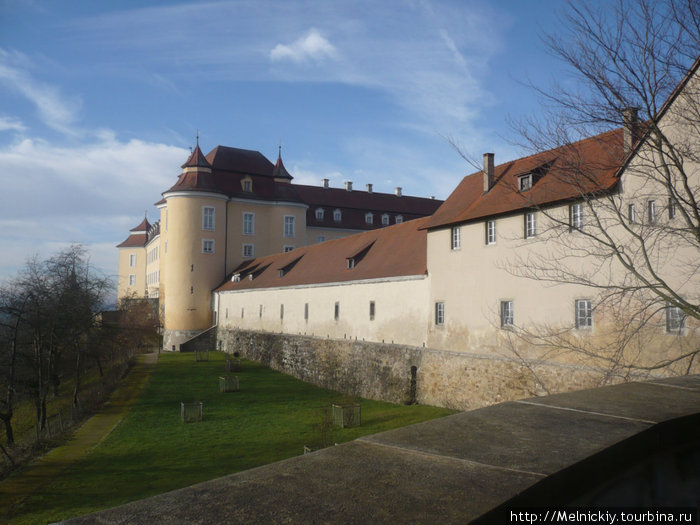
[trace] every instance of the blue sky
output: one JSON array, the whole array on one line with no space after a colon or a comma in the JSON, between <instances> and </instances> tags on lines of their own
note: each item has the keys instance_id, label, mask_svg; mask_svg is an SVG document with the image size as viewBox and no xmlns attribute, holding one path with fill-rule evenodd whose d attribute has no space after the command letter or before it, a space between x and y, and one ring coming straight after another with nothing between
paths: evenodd
<instances>
[{"instance_id":1,"label":"blue sky","mask_svg":"<svg viewBox=\"0 0 700 525\"><path fill-rule=\"evenodd\" d=\"M46 257L72 242L86 245L94 265L111 275L117 274L117 245L143 217L157 218L153 204L176 179L199 130L201 147L206 153L219 144L258 150L274 162L280 141L285 164L298 183L317 184L325 177L336 187L351 179L357 188L373 182L375 191L391 192L400 185L406 194L446 198L463 176L474 171L449 145L446 136L456 140L467 154L479 159L485 151L495 152L497 163L523 155L507 122L536 113L539 102L526 80L542 85L565 74L564 66L544 52L539 35L557 27L557 14L563 2L543 0L288 1L249 0L210 2L0 0L0 241L0 278L12 276L34 254Z\"/></svg>"}]
</instances>

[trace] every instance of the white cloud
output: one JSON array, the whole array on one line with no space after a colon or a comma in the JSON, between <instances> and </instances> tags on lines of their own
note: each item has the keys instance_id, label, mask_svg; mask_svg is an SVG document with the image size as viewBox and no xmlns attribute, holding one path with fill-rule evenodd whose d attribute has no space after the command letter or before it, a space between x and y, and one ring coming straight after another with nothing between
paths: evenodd
<instances>
[{"instance_id":1,"label":"white cloud","mask_svg":"<svg viewBox=\"0 0 700 525\"><path fill-rule=\"evenodd\" d=\"M187 150L169 145L132 140L126 142L116 139L111 132L102 130L93 143L75 147L57 146L45 141L28 138L0 149L0 164L9 176L4 178L3 212L0 221L0 242L3 247L3 259L0 265L0 276L12 275L27 258L38 252L43 256L53 255L56 244L63 246L76 243L100 247L96 262L107 273L116 273L117 250L113 247L128 236L128 230L139 223L146 209L152 222L157 219L153 204L162 192L174 184L179 173L178 166L189 156Z\"/></svg>"},{"instance_id":2,"label":"white cloud","mask_svg":"<svg viewBox=\"0 0 700 525\"><path fill-rule=\"evenodd\" d=\"M278 44L270 51L270 59L274 61L285 60L290 60L297 63L311 60L318 61L328 58L335 58L337 54L335 47L315 29L311 28L306 35L298 39L290 45Z\"/></svg>"},{"instance_id":3,"label":"white cloud","mask_svg":"<svg viewBox=\"0 0 700 525\"><path fill-rule=\"evenodd\" d=\"M14 117L0 116L0 131L13 131L22 132L26 130L26 126L22 123L20 119Z\"/></svg>"},{"instance_id":4,"label":"white cloud","mask_svg":"<svg viewBox=\"0 0 700 525\"><path fill-rule=\"evenodd\" d=\"M41 120L48 126L55 130L68 135L76 135L76 130L72 128L81 105L77 99L70 100L66 99L55 86L43 83L34 79L28 70L31 64L23 54L16 52L9 52L0 48L0 82L30 101L35 107Z\"/></svg>"}]
</instances>

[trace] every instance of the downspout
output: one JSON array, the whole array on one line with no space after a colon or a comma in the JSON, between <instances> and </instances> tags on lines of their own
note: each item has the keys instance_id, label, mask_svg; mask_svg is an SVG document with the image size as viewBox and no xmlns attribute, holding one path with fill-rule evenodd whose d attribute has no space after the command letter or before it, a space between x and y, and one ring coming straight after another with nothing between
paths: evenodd
<instances>
[{"instance_id":1,"label":"downspout","mask_svg":"<svg viewBox=\"0 0 700 525\"><path fill-rule=\"evenodd\" d=\"M226 201L225 216L225 228L224 251L224 272L223 279L225 280L227 276L227 262L228 240L228 215L230 198Z\"/></svg>"}]
</instances>

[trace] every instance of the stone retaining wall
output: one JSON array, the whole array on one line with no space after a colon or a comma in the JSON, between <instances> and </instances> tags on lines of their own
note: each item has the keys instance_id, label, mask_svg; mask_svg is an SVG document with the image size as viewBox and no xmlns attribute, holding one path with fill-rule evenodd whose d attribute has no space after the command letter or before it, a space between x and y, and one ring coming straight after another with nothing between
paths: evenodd
<instances>
[{"instance_id":1,"label":"stone retaining wall","mask_svg":"<svg viewBox=\"0 0 700 525\"><path fill-rule=\"evenodd\" d=\"M560 392L597 386L601 373L592 369L547 363L528 363L529 369L515 361L502 357L453 352L408 346L349 340L339 340L266 332L218 328L217 348L229 353L237 351L243 356L316 385L354 395L398 403L417 403L467 410L508 400L518 399L546 393L535 376L549 387L549 392Z\"/></svg>"}]
</instances>

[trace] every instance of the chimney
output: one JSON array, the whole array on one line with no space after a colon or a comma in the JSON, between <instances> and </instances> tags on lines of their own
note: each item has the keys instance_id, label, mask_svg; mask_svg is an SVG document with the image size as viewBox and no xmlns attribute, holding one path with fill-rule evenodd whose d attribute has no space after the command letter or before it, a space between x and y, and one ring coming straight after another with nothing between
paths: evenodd
<instances>
[{"instance_id":1,"label":"chimney","mask_svg":"<svg viewBox=\"0 0 700 525\"><path fill-rule=\"evenodd\" d=\"M492 188L494 181L494 153L485 153L483 156L483 190L485 194Z\"/></svg>"},{"instance_id":2,"label":"chimney","mask_svg":"<svg viewBox=\"0 0 700 525\"><path fill-rule=\"evenodd\" d=\"M328 178L324 178L323 180L322 178L322 186L324 189L328 189L329 187L329 180Z\"/></svg>"},{"instance_id":3,"label":"chimney","mask_svg":"<svg viewBox=\"0 0 700 525\"><path fill-rule=\"evenodd\" d=\"M371 183L367 183L369 184L366 184L366 189L367 193L372 193L373 191L373 185Z\"/></svg>"},{"instance_id":4,"label":"chimney","mask_svg":"<svg viewBox=\"0 0 700 525\"><path fill-rule=\"evenodd\" d=\"M431 195L430 198L431 200L435 200L435 196Z\"/></svg>"},{"instance_id":5,"label":"chimney","mask_svg":"<svg viewBox=\"0 0 700 525\"><path fill-rule=\"evenodd\" d=\"M352 190L352 181L345 181L345 187L346 191L351 192Z\"/></svg>"},{"instance_id":6,"label":"chimney","mask_svg":"<svg viewBox=\"0 0 700 525\"><path fill-rule=\"evenodd\" d=\"M630 152L638 137L638 108L632 107L628 107L623 110L623 124L624 128L623 135L624 153L626 154Z\"/></svg>"},{"instance_id":7,"label":"chimney","mask_svg":"<svg viewBox=\"0 0 700 525\"><path fill-rule=\"evenodd\" d=\"M396 187L395 190L395 194L397 197L401 197L402 195L402 188L400 187Z\"/></svg>"}]
</instances>

